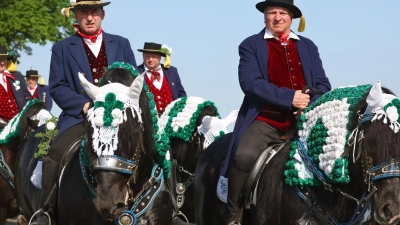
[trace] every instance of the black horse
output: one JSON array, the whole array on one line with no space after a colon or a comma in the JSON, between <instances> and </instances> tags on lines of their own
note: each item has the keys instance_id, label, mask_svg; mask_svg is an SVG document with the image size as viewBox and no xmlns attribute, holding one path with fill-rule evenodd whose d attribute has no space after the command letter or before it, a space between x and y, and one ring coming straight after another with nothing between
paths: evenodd
<instances>
[{"instance_id":1,"label":"black horse","mask_svg":"<svg viewBox=\"0 0 400 225\"><path fill-rule=\"evenodd\" d=\"M4 225L7 218L12 218L18 216L20 212L19 206L15 197L15 187L13 177L15 170L16 160L19 153L20 145L24 140L31 132L35 127L36 129L37 121L32 121L30 118L38 113L41 109L46 109L46 105L42 102L33 100L35 101L30 102L26 108L18 115L20 119L18 132L15 132L14 135L10 135L7 140L2 140L4 143L0 146L0 150L3 156L4 161L0 162L1 166L2 173L0 173L0 225ZM1 123L0 130L6 127L7 124ZM12 171L7 172L8 169ZM9 125L11 125L11 121Z\"/></svg>"},{"instance_id":2,"label":"black horse","mask_svg":"<svg viewBox=\"0 0 400 225\"><path fill-rule=\"evenodd\" d=\"M172 218L173 210L172 200L168 189L165 184L158 182L163 179L161 167L154 167L156 161L160 160L160 155L156 154L155 147L153 125L154 118L152 114L146 91L142 91L143 77L136 79L128 69L133 68L122 64L125 69L119 68L110 69L103 77L98 88L81 79L82 83L89 95L94 98L95 94L89 90L97 91L111 83L122 84L117 89L130 88L129 97L135 95L141 110L126 109L126 120L119 125L118 138L119 142L113 156L99 156L93 149L92 133L97 132L90 121L86 121L87 131L85 137L86 142L84 146L79 139L70 144L67 149L82 149L80 154L74 153L70 160L63 169L59 184L57 213L56 218L59 224L115 224L114 220L121 224L134 224L133 220L137 219L137 224L185 224L178 218ZM29 181L28 176L32 171L35 160L31 158L39 141L31 135L24 144L24 149L19 156L16 180L17 182L18 198L25 216L29 218L39 209L40 191L32 186ZM88 179L82 169L86 165L92 179ZM148 193L153 194L153 187L157 187L157 195L145 195ZM128 211L133 208L138 209L132 212Z\"/></svg>"},{"instance_id":3,"label":"black horse","mask_svg":"<svg viewBox=\"0 0 400 225\"><path fill-rule=\"evenodd\" d=\"M180 210L186 217L188 221L195 222L195 212L194 187L193 183L195 175L196 166L204 148L205 137L196 130L195 128L188 143L187 141L180 138L170 138L170 144L171 148L170 151L172 160L176 160L172 167L175 171L171 172L176 174L176 187L174 191L177 192L175 197L180 206ZM202 124L202 121L205 116L217 117L218 113L215 107L211 106L205 106L196 120L196 128Z\"/></svg>"},{"instance_id":4,"label":"black horse","mask_svg":"<svg viewBox=\"0 0 400 225\"><path fill-rule=\"evenodd\" d=\"M348 161L350 165L348 169L351 180L349 184L339 184L316 187L299 187L287 185L284 181L284 170L290 151L289 144L275 155L262 172L258 184L256 195L256 206L252 205L252 224L371 224L400 224L400 193L399 164L400 152L398 148L400 144L400 134L396 133L386 124L381 121L359 123L359 115L367 109L366 96L355 106L353 116L350 130L354 129L359 125L358 131L363 130L364 139L356 145L357 153L361 152L359 158L353 164L353 146L347 147L350 152ZM195 186L196 190L196 214L197 224L204 225L222 224L222 215L225 205L216 197L216 187L220 173L220 166L225 156L231 136L228 134L213 142L205 151L201 157L196 172ZM383 89L387 93L393 94L389 90ZM383 172L383 179L379 179ZM250 224L243 220L243 224Z\"/></svg>"}]
</instances>

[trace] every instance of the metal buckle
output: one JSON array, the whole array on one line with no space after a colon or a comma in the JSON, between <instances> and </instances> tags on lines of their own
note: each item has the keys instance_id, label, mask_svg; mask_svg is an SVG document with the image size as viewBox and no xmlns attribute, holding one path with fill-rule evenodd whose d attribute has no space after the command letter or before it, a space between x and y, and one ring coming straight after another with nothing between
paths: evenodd
<instances>
[{"instance_id":1,"label":"metal buckle","mask_svg":"<svg viewBox=\"0 0 400 225\"><path fill-rule=\"evenodd\" d=\"M330 184L323 182L324 188L324 189L329 191L332 192L333 192L332 187Z\"/></svg>"}]
</instances>

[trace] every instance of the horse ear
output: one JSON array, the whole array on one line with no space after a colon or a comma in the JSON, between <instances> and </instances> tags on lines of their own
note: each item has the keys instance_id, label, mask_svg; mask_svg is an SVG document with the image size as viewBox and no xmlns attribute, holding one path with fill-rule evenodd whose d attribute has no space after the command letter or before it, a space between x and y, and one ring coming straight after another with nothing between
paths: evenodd
<instances>
[{"instance_id":1,"label":"horse ear","mask_svg":"<svg viewBox=\"0 0 400 225\"><path fill-rule=\"evenodd\" d=\"M100 92L100 88L94 85L88 81L85 77L83 73L79 72L78 74L80 81L81 84L85 90L85 91L89 96L92 100L96 100L96 97L99 92Z\"/></svg>"},{"instance_id":2,"label":"horse ear","mask_svg":"<svg viewBox=\"0 0 400 225\"><path fill-rule=\"evenodd\" d=\"M377 83L373 85L373 86L370 90L369 94L366 101L367 101L368 107L371 110L375 109L380 106L381 100L382 102L383 95L380 81L377 82Z\"/></svg>"},{"instance_id":3,"label":"horse ear","mask_svg":"<svg viewBox=\"0 0 400 225\"><path fill-rule=\"evenodd\" d=\"M226 127L227 127L231 124L235 122L237 118L239 110L234 110L232 111L231 111L229 115L223 119L225 123Z\"/></svg>"},{"instance_id":4,"label":"horse ear","mask_svg":"<svg viewBox=\"0 0 400 225\"><path fill-rule=\"evenodd\" d=\"M201 125L204 129L208 129L207 130L211 128L211 125L212 117L208 116L204 116L202 120L202 123Z\"/></svg>"},{"instance_id":5,"label":"horse ear","mask_svg":"<svg viewBox=\"0 0 400 225\"><path fill-rule=\"evenodd\" d=\"M143 85L144 77L145 72L138 76L137 76L130 87L130 89L128 95L129 97L134 99L138 99L142 90Z\"/></svg>"}]
</instances>

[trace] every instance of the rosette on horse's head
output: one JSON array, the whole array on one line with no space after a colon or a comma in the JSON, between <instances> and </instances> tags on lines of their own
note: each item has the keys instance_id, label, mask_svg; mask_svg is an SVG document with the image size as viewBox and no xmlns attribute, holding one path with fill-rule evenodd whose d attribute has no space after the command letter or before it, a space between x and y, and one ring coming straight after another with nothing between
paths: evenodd
<instances>
[{"instance_id":1,"label":"rosette on horse's head","mask_svg":"<svg viewBox=\"0 0 400 225\"><path fill-rule=\"evenodd\" d=\"M138 76L134 81L130 87L124 85L119 83L110 83L100 87L98 87L89 82L82 73L79 73L79 78L85 90L94 103L94 107L88 111L88 119L97 134L93 136L93 146L95 151L97 151L98 156L105 155L113 155L115 150L117 149L118 139L118 127L122 122L127 121L126 110L129 108L132 112L133 119L137 116L138 121L142 123L142 119L140 111L139 98L143 85L143 75Z\"/></svg>"}]
</instances>

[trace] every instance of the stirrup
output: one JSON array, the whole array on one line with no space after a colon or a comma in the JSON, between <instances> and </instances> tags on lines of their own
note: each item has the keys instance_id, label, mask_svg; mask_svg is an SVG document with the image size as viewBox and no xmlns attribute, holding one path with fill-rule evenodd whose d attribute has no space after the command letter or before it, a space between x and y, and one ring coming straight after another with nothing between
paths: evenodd
<instances>
[{"instance_id":1,"label":"stirrup","mask_svg":"<svg viewBox=\"0 0 400 225\"><path fill-rule=\"evenodd\" d=\"M177 214L176 212L173 216L173 218L177 218L178 217L179 218L180 217L185 219L186 223L189 223L189 221L185 215L185 214L180 211L179 210Z\"/></svg>"},{"instance_id":2,"label":"stirrup","mask_svg":"<svg viewBox=\"0 0 400 225\"><path fill-rule=\"evenodd\" d=\"M49 214L42 209L40 209L34 213L29 221L28 225L30 225L32 221L32 220L36 215L41 213L45 215L49 218L49 225L51 225L51 218Z\"/></svg>"}]
</instances>

